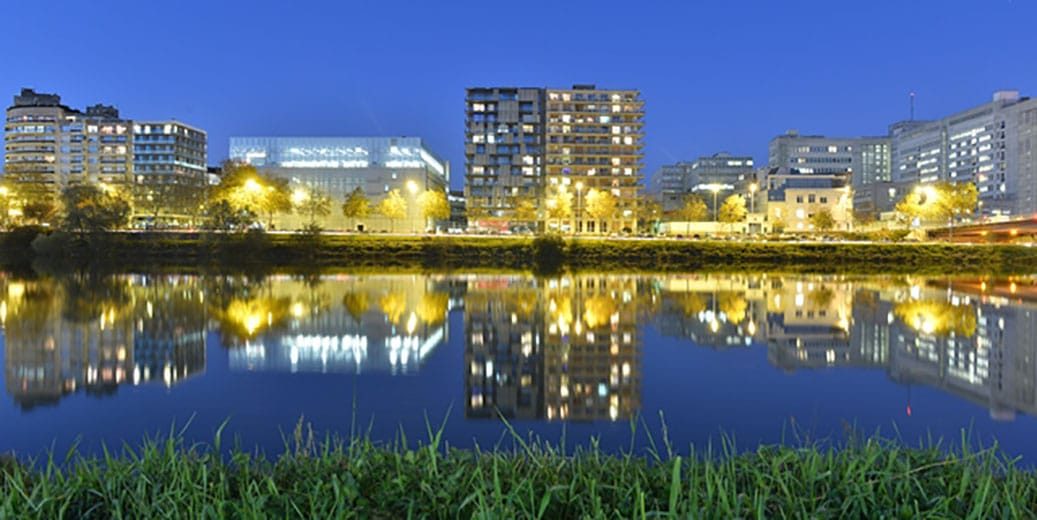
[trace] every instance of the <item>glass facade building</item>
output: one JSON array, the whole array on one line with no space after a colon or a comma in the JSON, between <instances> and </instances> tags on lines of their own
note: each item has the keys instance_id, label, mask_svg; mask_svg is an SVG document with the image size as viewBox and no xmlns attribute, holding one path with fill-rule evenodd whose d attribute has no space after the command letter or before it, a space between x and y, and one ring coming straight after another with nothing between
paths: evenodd
<instances>
[{"instance_id":1,"label":"glass facade building","mask_svg":"<svg viewBox=\"0 0 1037 520\"><path fill-rule=\"evenodd\" d=\"M334 208L338 208L349 193L360 187L371 202L372 210L390 191L397 190L408 200L407 215L403 222L393 223L374 212L362 222L347 220L337 209L325 218L324 227L334 229L361 227L365 230L421 231L425 225L416 204L416 195L425 190L445 191L449 181L449 163L439 158L418 137L231 137L229 158L254 166L262 172L322 191L331 197ZM282 215L276 225L283 229L301 228L303 218L297 215Z\"/></svg>"}]
</instances>

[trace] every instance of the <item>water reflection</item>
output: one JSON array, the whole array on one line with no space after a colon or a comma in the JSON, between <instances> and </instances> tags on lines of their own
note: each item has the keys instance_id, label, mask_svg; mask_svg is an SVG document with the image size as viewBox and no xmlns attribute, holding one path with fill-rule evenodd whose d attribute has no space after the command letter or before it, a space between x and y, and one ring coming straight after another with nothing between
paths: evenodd
<instances>
[{"instance_id":1,"label":"water reflection","mask_svg":"<svg viewBox=\"0 0 1037 520\"><path fill-rule=\"evenodd\" d=\"M87 276L71 276L60 280L3 280L3 299L0 303L0 316L4 329L5 384L7 391L23 409L56 403L65 395L81 391L96 395L112 394L121 383L138 384L158 380L168 386L205 369L205 310L200 304L201 293L196 279L185 277L167 277L160 279L144 276L128 278L106 278Z\"/></svg>"},{"instance_id":2,"label":"water reflection","mask_svg":"<svg viewBox=\"0 0 1037 520\"><path fill-rule=\"evenodd\" d=\"M3 327L5 391L23 409L54 403L71 394L110 395L120 386L154 382L169 386L205 371L207 351L224 356L231 371L256 372L422 375L429 360L450 341L450 313L459 313L464 324L457 359L449 360L450 370L462 370L457 386L444 389L444 401L460 398L462 380L465 417L534 419L552 421L624 420L651 406L643 402L644 387L653 374L644 370L645 332L651 329L683 346L723 351L765 349L768 363L784 371L852 367L882 371L898 384L931 386L987 408L995 419L1013 419L1016 413L1037 414L1037 330L1035 278L992 278L858 277L842 275L724 275L698 274L659 276L588 274L541 278L524 275L380 275L309 277L77 276L31 279L0 277L0 323ZM219 337L217 350L207 350L206 337Z\"/></svg>"}]
</instances>

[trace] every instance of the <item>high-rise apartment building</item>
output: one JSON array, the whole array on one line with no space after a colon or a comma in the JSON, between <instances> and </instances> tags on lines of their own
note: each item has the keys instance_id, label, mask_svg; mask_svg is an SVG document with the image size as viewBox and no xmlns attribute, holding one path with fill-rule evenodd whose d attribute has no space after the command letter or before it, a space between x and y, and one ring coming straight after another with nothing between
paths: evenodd
<instances>
[{"instance_id":1,"label":"high-rise apartment building","mask_svg":"<svg viewBox=\"0 0 1037 520\"><path fill-rule=\"evenodd\" d=\"M465 148L466 170L465 196L473 226L482 217L489 217L496 221L512 217L516 205L524 199L536 202L541 194L543 174L544 108L544 90L539 88L503 88L471 88L466 90L466 119Z\"/></svg>"},{"instance_id":2,"label":"high-rise apartment building","mask_svg":"<svg viewBox=\"0 0 1037 520\"><path fill-rule=\"evenodd\" d=\"M684 204L684 199L690 190L690 184L688 180L691 176L691 162L682 161L674 164L664 165L653 175L650 182L653 195L660 204L662 211L667 212L678 211Z\"/></svg>"},{"instance_id":3,"label":"high-rise apartment building","mask_svg":"<svg viewBox=\"0 0 1037 520\"><path fill-rule=\"evenodd\" d=\"M1037 211L1037 161L1034 157L1034 150L1037 146L1037 100L1021 97L1018 91L998 91L991 102L933 121L907 121L891 125L893 180L901 184L929 183L941 180L955 182L971 182L976 184L984 213L1027 215Z\"/></svg>"},{"instance_id":4,"label":"high-rise apartment building","mask_svg":"<svg viewBox=\"0 0 1037 520\"><path fill-rule=\"evenodd\" d=\"M115 107L98 104L81 111L62 104L60 96L23 89L6 111L5 134L5 175L15 182L32 184L54 193L69 185L88 182L128 186L135 196L149 197L147 214L184 214L186 201L198 197L185 197L186 193L173 193L165 188L172 186L186 186L199 190L206 185L207 137L204 131L177 121L134 121L122 118Z\"/></svg>"},{"instance_id":5,"label":"high-rise apartment building","mask_svg":"<svg viewBox=\"0 0 1037 520\"><path fill-rule=\"evenodd\" d=\"M133 176L132 122L120 118L118 110L111 106L95 105L81 111L62 105L59 95L37 93L31 89L23 89L7 110L5 126L5 172L18 182L31 182L43 185L55 191L67 185L86 181L116 183L128 182Z\"/></svg>"},{"instance_id":6,"label":"high-rise apartment building","mask_svg":"<svg viewBox=\"0 0 1037 520\"><path fill-rule=\"evenodd\" d=\"M636 231L642 162L644 107L638 91L599 89L592 85L576 85L570 89L522 88L469 88L466 97L466 196L473 226L485 215L503 226L525 219L514 213L523 196L535 201L537 220L545 221L547 227L565 232L606 233ZM602 205L588 204L588 198L595 199L598 193L608 193L615 200L615 210L604 216L597 211ZM557 208L548 208L553 200L565 200L566 211L556 212Z\"/></svg>"}]
</instances>

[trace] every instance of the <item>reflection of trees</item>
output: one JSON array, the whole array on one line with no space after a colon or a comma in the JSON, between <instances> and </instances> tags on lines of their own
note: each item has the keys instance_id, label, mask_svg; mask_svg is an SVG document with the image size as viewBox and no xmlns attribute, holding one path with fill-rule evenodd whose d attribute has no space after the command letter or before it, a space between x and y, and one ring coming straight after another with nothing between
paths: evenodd
<instances>
[{"instance_id":1,"label":"reflection of trees","mask_svg":"<svg viewBox=\"0 0 1037 520\"><path fill-rule=\"evenodd\" d=\"M449 295L444 292L429 292L424 294L419 302L416 313L419 319L424 323L428 325L437 325L445 320L447 310L449 302Z\"/></svg>"},{"instance_id":2,"label":"reflection of trees","mask_svg":"<svg viewBox=\"0 0 1037 520\"><path fill-rule=\"evenodd\" d=\"M707 305L706 299L701 293L693 292L683 292L673 295L673 299L676 304L681 310L685 316L695 316L706 309Z\"/></svg>"},{"instance_id":3,"label":"reflection of trees","mask_svg":"<svg viewBox=\"0 0 1037 520\"><path fill-rule=\"evenodd\" d=\"M906 325L919 332L940 336L947 336L952 333L959 336L970 337L976 333L977 324L975 310L970 305L952 305L948 302L930 301L910 301L897 304L894 308L894 312Z\"/></svg>"},{"instance_id":4,"label":"reflection of trees","mask_svg":"<svg viewBox=\"0 0 1037 520\"><path fill-rule=\"evenodd\" d=\"M290 313L291 301L286 297L277 298L271 297L257 297L250 299L234 299L229 302L226 307L217 310L214 314L220 325L221 332L239 340L249 340L266 330L283 327Z\"/></svg>"},{"instance_id":5,"label":"reflection of trees","mask_svg":"<svg viewBox=\"0 0 1037 520\"><path fill-rule=\"evenodd\" d=\"M815 308L821 309L825 309L829 308L834 298L834 292L828 287L823 285L810 293L808 297Z\"/></svg>"},{"instance_id":6,"label":"reflection of trees","mask_svg":"<svg viewBox=\"0 0 1037 520\"><path fill-rule=\"evenodd\" d=\"M617 306L616 302L613 298L602 295L596 295L584 300L584 309L583 318L588 328L594 328L608 324L611 316L617 311Z\"/></svg>"},{"instance_id":7,"label":"reflection of trees","mask_svg":"<svg viewBox=\"0 0 1037 520\"><path fill-rule=\"evenodd\" d=\"M16 300L9 296L7 300L9 313L5 323L8 337L37 338L29 342L38 345L49 324L52 320L52 315L57 301L54 282L48 281L28 282L20 284L22 291Z\"/></svg>"},{"instance_id":8,"label":"reflection of trees","mask_svg":"<svg viewBox=\"0 0 1037 520\"><path fill-rule=\"evenodd\" d=\"M111 322L117 314L125 310L132 300L126 280L111 276L106 276L95 274L74 274L61 280L65 294L62 314L64 318L74 323L83 323L97 319L103 315Z\"/></svg>"},{"instance_id":9,"label":"reflection of trees","mask_svg":"<svg viewBox=\"0 0 1037 520\"><path fill-rule=\"evenodd\" d=\"M384 294L379 301L379 307L390 323L398 324L406 310L406 295L401 291L392 291Z\"/></svg>"},{"instance_id":10,"label":"reflection of trees","mask_svg":"<svg viewBox=\"0 0 1037 520\"><path fill-rule=\"evenodd\" d=\"M370 306L368 293L358 291L345 294L342 302L348 314L358 323L361 321L362 317L368 310Z\"/></svg>"},{"instance_id":11,"label":"reflection of trees","mask_svg":"<svg viewBox=\"0 0 1037 520\"><path fill-rule=\"evenodd\" d=\"M743 294L739 292L731 291L722 291L717 294L717 300L718 310L726 315L728 321L735 324L741 323L745 319L748 304Z\"/></svg>"}]
</instances>

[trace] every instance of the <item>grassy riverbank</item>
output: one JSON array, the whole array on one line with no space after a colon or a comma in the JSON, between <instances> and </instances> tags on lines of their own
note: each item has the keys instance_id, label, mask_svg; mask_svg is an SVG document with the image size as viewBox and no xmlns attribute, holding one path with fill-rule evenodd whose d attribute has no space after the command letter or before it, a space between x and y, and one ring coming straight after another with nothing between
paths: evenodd
<instances>
[{"instance_id":1,"label":"grassy riverbank","mask_svg":"<svg viewBox=\"0 0 1037 520\"><path fill-rule=\"evenodd\" d=\"M322 444L296 436L295 447L275 460L239 452L228 458L212 455L220 450L186 445L174 439L146 443L143 448L98 458L82 458L72 453L68 464L40 463L33 469L0 458L0 518L330 518L345 517L368 518L644 518L652 516L675 518L798 517L827 518L1000 518L1031 517L1037 509L1037 475L1014 467L992 451L948 453L937 449L908 449L877 439L853 442L838 451L821 447L765 447L740 455L729 445L683 457L659 453L646 456L608 455L589 448L566 454L548 445L520 443L513 451L468 451L445 449L433 434L431 443L415 448L378 446L367 441Z\"/></svg>"},{"instance_id":2,"label":"grassy riverbank","mask_svg":"<svg viewBox=\"0 0 1037 520\"><path fill-rule=\"evenodd\" d=\"M1006 245L964 245L929 243L813 243L587 239L428 236L331 235L308 237L297 235L224 235L119 233L89 237L76 237L60 234L39 237L24 233L0 236L0 253L9 263L39 261L73 263L104 263L127 269L153 268L167 266L232 268L256 264L274 267L295 267L303 264L317 267L412 266L435 268L504 268L546 270L568 269L615 269L661 271L714 270L762 270L875 273L901 272L936 273L1031 273L1037 265L1037 248Z\"/></svg>"}]
</instances>

